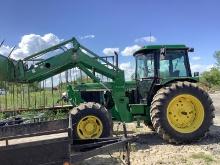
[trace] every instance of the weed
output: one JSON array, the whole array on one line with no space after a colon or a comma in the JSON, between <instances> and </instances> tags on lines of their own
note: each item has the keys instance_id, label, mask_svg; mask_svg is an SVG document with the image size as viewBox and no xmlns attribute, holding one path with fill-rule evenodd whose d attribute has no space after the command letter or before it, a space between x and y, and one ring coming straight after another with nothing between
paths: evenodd
<instances>
[{"instance_id":1,"label":"weed","mask_svg":"<svg viewBox=\"0 0 220 165\"><path fill-rule=\"evenodd\" d=\"M213 157L210 155L206 154L203 152L198 152L200 153L193 154L191 157L191 158L196 159L200 159L204 160L207 164L211 164L210 163L215 161Z\"/></svg>"}]
</instances>

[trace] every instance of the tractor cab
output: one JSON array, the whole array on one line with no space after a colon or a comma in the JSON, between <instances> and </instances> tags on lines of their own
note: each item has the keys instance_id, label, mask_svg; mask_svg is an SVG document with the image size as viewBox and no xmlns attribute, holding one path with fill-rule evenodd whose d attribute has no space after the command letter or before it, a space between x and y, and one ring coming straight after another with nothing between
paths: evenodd
<instances>
[{"instance_id":1,"label":"tractor cab","mask_svg":"<svg viewBox=\"0 0 220 165\"><path fill-rule=\"evenodd\" d=\"M184 45L154 45L150 46L146 46L134 53L136 60L136 72L135 76L137 81L137 88L139 95L139 99L140 103L147 104L152 99L151 96L155 86L162 85L166 82L182 78L192 77L190 67L188 55L188 51L193 51L193 49L190 49Z\"/></svg>"}]
</instances>

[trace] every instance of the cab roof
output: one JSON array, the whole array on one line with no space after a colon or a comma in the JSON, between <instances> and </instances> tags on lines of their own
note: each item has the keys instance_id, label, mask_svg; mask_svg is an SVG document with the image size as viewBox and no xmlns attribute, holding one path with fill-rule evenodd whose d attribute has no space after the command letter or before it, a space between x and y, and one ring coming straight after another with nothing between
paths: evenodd
<instances>
[{"instance_id":1,"label":"cab roof","mask_svg":"<svg viewBox=\"0 0 220 165\"><path fill-rule=\"evenodd\" d=\"M163 48L172 49L185 49L189 48L185 46L187 45L146 45L148 46L144 46L133 54L135 55L142 52L142 51L149 50L155 50Z\"/></svg>"}]
</instances>

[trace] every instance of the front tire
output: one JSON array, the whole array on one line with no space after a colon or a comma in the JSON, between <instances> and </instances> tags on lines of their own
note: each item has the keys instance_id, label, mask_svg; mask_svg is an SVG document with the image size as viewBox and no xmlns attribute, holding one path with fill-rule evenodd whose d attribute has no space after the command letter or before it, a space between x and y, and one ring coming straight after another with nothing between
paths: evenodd
<instances>
[{"instance_id":1,"label":"front tire","mask_svg":"<svg viewBox=\"0 0 220 165\"><path fill-rule=\"evenodd\" d=\"M156 131L163 139L169 142L174 143L187 143L199 140L206 135L209 130L209 127L213 124L214 112L214 107L211 99L207 93L202 89L198 87L195 83L185 82L176 82L171 84L160 89L154 97L151 106L151 120Z\"/></svg>"},{"instance_id":2,"label":"front tire","mask_svg":"<svg viewBox=\"0 0 220 165\"><path fill-rule=\"evenodd\" d=\"M70 111L72 120L73 139L94 139L107 137L111 136L112 129L111 126L111 117L106 108L97 103L87 102L89 103L83 103L79 105L80 106L74 108Z\"/></svg>"}]
</instances>

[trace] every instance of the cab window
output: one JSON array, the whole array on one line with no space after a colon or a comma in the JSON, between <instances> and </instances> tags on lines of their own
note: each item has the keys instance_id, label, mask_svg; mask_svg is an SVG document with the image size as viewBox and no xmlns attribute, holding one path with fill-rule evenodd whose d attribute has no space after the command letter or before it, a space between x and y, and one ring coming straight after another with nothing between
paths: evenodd
<instances>
[{"instance_id":1,"label":"cab window","mask_svg":"<svg viewBox=\"0 0 220 165\"><path fill-rule=\"evenodd\" d=\"M166 50L165 56L164 54L161 54L160 57L160 77L164 78L169 77L187 77L186 60L186 51L184 50Z\"/></svg>"},{"instance_id":2,"label":"cab window","mask_svg":"<svg viewBox=\"0 0 220 165\"><path fill-rule=\"evenodd\" d=\"M143 53L145 54L138 54L136 57L136 67L137 65L136 71L137 75L136 76L137 79L141 79L145 78L154 77L154 55L156 54L152 53L145 53L147 54Z\"/></svg>"}]
</instances>

